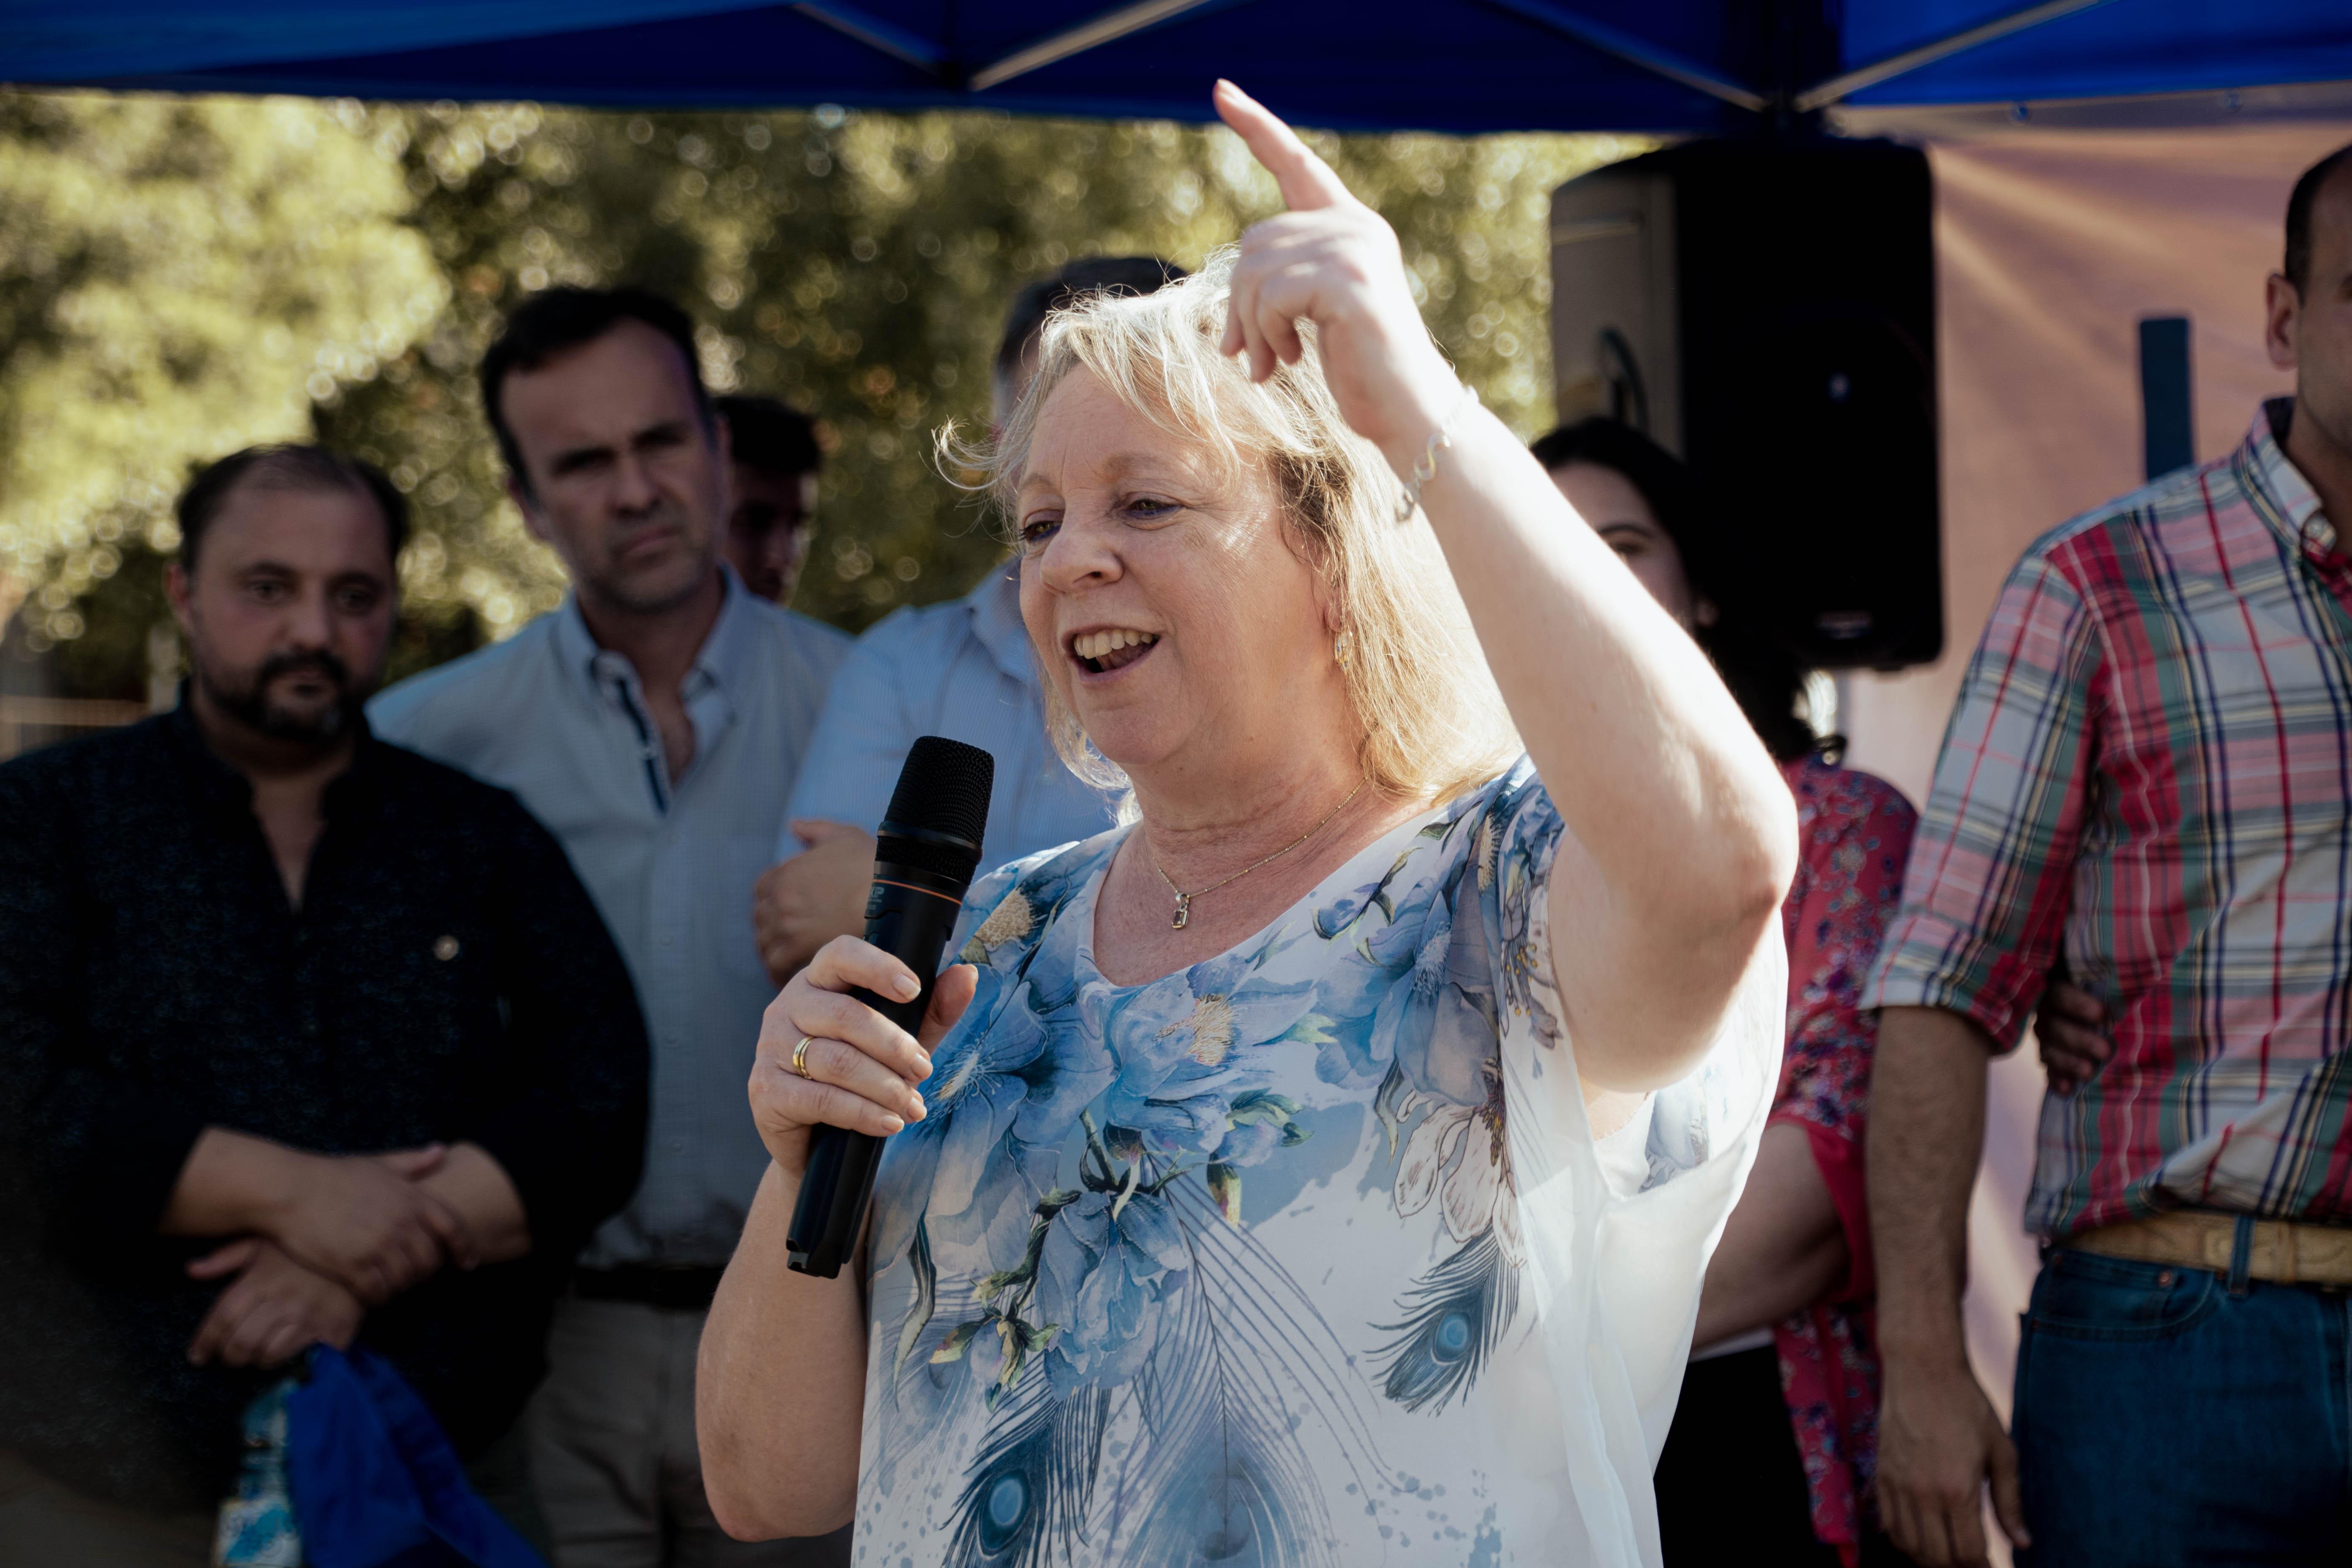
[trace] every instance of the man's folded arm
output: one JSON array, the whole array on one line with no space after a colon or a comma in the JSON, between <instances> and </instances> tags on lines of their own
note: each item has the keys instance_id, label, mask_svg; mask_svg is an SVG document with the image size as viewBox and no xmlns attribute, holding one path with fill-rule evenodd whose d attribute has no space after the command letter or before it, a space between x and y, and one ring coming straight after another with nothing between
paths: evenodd
<instances>
[{"instance_id":1,"label":"man's folded arm","mask_svg":"<svg viewBox=\"0 0 2352 1568\"><path fill-rule=\"evenodd\" d=\"M81 982L87 926L76 897L73 870L79 829L56 787L20 768L0 771L0 1118L22 1154L53 1244L70 1256L93 1262L121 1261L154 1233L205 1123L194 1111L110 1068L73 1001L73 988Z\"/></svg>"},{"instance_id":2,"label":"man's folded arm","mask_svg":"<svg viewBox=\"0 0 2352 1568\"><path fill-rule=\"evenodd\" d=\"M623 958L559 843L510 796L502 801L499 873L494 877L504 991L515 1052L514 1094L467 1137L495 1163L521 1205L530 1247L544 1255L569 1258L634 1192L641 1172L649 1100L650 1054L642 1014Z\"/></svg>"}]
</instances>

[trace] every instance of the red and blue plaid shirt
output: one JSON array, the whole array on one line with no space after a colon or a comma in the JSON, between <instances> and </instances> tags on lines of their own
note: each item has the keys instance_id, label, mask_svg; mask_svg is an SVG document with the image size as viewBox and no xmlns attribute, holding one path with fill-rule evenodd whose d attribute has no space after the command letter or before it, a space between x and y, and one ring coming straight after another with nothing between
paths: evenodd
<instances>
[{"instance_id":1,"label":"red and blue plaid shirt","mask_svg":"<svg viewBox=\"0 0 2352 1568\"><path fill-rule=\"evenodd\" d=\"M2070 1098L2044 1097L2027 1229L2054 1237L2183 1205L2352 1224L2352 569L2307 482L2279 447L2294 405L2276 400L2227 458L2159 482L2056 529L2029 548L2005 586L1962 684L1909 866L1902 904L1864 1002L1946 1008L1972 1018L2005 1049L2015 1046L2055 962L2105 1003L2116 1051L2097 1077Z\"/></svg>"}]
</instances>

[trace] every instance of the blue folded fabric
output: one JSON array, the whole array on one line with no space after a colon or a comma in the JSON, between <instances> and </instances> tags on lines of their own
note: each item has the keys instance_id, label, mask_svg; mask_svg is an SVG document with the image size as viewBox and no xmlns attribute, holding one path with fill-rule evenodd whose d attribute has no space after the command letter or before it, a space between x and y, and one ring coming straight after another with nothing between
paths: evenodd
<instances>
[{"instance_id":1,"label":"blue folded fabric","mask_svg":"<svg viewBox=\"0 0 2352 1568\"><path fill-rule=\"evenodd\" d=\"M288 1394L287 1476L307 1565L316 1568L546 1568L540 1556L472 1489L460 1461L427 1407L389 1363L364 1348L345 1353L321 1344L311 1350L308 1377Z\"/></svg>"}]
</instances>

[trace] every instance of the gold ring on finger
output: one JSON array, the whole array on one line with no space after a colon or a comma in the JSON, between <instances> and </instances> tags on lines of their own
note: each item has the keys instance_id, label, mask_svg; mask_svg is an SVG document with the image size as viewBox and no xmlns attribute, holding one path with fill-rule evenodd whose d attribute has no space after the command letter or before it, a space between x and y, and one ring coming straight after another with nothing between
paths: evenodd
<instances>
[{"instance_id":1,"label":"gold ring on finger","mask_svg":"<svg viewBox=\"0 0 2352 1568\"><path fill-rule=\"evenodd\" d=\"M793 1052L791 1060L791 1069L802 1078L814 1081L806 1063L806 1055L814 1037L803 1036Z\"/></svg>"}]
</instances>

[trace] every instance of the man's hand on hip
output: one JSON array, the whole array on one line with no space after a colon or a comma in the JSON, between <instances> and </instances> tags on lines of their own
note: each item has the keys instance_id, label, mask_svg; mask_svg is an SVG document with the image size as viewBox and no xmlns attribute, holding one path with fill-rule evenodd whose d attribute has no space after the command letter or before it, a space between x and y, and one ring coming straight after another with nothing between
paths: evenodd
<instances>
[{"instance_id":1,"label":"man's hand on hip","mask_svg":"<svg viewBox=\"0 0 2352 1568\"><path fill-rule=\"evenodd\" d=\"M835 936L863 935L866 906L872 880L876 843L874 835L847 824L797 818L787 826L808 847L803 854L768 868L756 885L751 916L760 953L772 980L780 987Z\"/></svg>"},{"instance_id":2,"label":"man's hand on hip","mask_svg":"<svg viewBox=\"0 0 2352 1568\"><path fill-rule=\"evenodd\" d=\"M2104 1008L2096 996L2062 979L2053 977L2037 1005L2034 1032L2051 1092L2064 1098L2095 1077L2113 1056L2115 1048Z\"/></svg>"}]
</instances>

